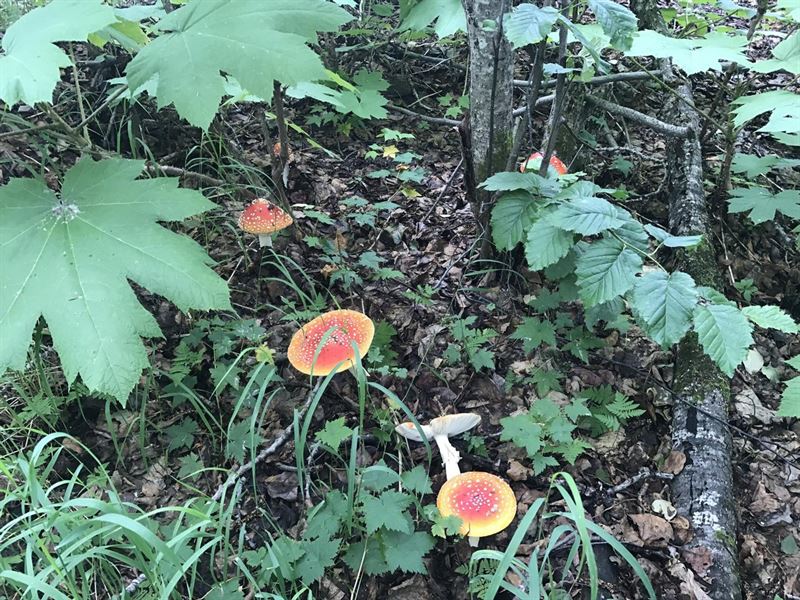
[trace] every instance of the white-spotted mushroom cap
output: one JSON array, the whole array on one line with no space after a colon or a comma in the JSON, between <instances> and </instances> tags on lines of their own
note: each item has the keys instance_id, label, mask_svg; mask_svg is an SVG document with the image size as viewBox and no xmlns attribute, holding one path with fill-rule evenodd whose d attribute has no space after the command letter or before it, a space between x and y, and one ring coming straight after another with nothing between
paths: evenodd
<instances>
[{"instance_id":1,"label":"white-spotted mushroom cap","mask_svg":"<svg viewBox=\"0 0 800 600\"><path fill-rule=\"evenodd\" d=\"M480 415L473 413L456 413L458 414L447 415L435 418L431 420L430 425L434 436L438 435L455 436L475 427L480 423L481 419Z\"/></svg>"},{"instance_id":2,"label":"white-spotted mushroom cap","mask_svg":"<svg viewBox=\"0 0 800 600\"><path fill-rule=\"evenodd\" d=\"M266 199L262 198L256 198L249 206L244 209L239 218L238 223L241 229L247 233L265 235L271 234L287 227L293 223L292 217L278 206Z\"/></svg>"},{"instance_id":3,"label":"white-spotted mushroom cap","mask_svg":"<svg viewBox=\"0 0 800 600\"><path fill-rule=\"evenodd\" d=\"M492 474L483 472L468 472L456 476L444 483L437 497L437 508L443 516L456 515L462 520L460 534L475 538L484 537L498 533L507 527L513 520L516 514L517 502L511 487L502 479Z\"/></svg>"},{"instance_id":4,"label":"white-spotted mushroom cap","mask_svg":"<svg viewBox=\"0 0 800 600\"><path fill-rule=\"evenodd\" d=\"M353 343L355 342L362 357L366 355L370 347L374 334L374 323L363 313L351 310L334 310L319 316L303 326L292 337L287 353L288 361L302 373L317 376L324 376L335 370L339 372L351 368L355 365Z\"/></svg>"},{"instance_id":5,"label":"white-spotted mushroom cap","mask_svg":"<svg viewBox=\"0 0 800 600\"><path fill-rule=\"evenodd\" d=\"M400 424L395 427L395 431L402 436L413 441L422 442L423 440L416 426L413 422L408 421ZM434 435L433 431L430 425L421 425L422 430L427 440L430 441Z\"/></svg>"}]
</instances>

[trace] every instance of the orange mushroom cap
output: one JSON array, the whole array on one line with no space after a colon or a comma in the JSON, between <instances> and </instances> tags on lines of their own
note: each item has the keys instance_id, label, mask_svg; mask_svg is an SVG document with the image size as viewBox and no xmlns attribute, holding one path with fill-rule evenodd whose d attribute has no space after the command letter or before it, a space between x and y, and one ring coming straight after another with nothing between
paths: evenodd
<instances>
[{"instance_id":1,"label":"orange mushroom cap","mask_svg":"<svg viewBox=\"0 0 800 600\"><path fill-rule=\"evenodd\" d=\"M340 372L354 366L354 350L351 343L356 342L362 358L368 352L374 335L374 324L365 314L351 310L334 310L317 317L305 325L293 335L287 353L288 361L301 373L317 376L323 376L333 372L338 363L343 363L335 372ZM321 345L324 337L326 341Z\"/></svg>"},{"instance_id":2,"label":"orange mushroom cap","mask_svg":"<svg viewBox=\"0 0 800 600\"><path fill-rule=\"evenodd\" d=\"M268 200L263 198L257 198L241 213L238 223L241 229L248 233L263 235L273 233L287 227L293 223L293 218L279 207Z\"/></svg>"},{"instance_id":3,"label":"orange mushroom cap","mask_svg":"<svg viewBox=\"0 0 800 600\"><path fill-rule=\"evenodd\" d=\"M567 174L568 170L565 164L557 157L554 155L549 159L550 166L554 168L559 175L563 175ZM543 155L539 152L535 152L529 156L527 160L520 165L520 172L525 172L530 169L529 165L535 161L541 161Z\"/></svg>"},{"instance_id":4,"label":"orange mushroom cap","mask_svg":"<svg viewBox=\"0 0 800 600\"><path fill-rule=\"evenodd\" d=\"M492 474L483 472L467 472L449 479L441 488L437 497L437 508L443 516L456 515L463 521L459 533L475 538L492 535L505 529L513 520L516 514L517 502L511 487L502 479Z\"/></svg>"}]
</instances>

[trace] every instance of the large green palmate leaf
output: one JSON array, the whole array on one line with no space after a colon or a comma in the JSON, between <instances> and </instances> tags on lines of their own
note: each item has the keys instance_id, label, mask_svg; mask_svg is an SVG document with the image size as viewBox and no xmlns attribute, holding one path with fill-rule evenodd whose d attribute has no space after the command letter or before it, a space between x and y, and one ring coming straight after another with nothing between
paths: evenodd
<instances>
[{"instance_id":1,"label":"large green palmate leaf","mask_svg":"<svg viewBox=\"0 0 800 600\"><path fill-rule=\"evenodd\" d=\"M664 349L681 340L690 327L693 310L699 299L694 280L687 273L677 272L669 274L661 271L653 271L644 275L636 282L631 296L633 309L647 334Z\"/></svg>"},{"instance_id":2,"label":"large green palmate leaf","mask_svg":"<svg viewBox=\"0 0 800 600\"><path fill-rule=\"evenodd\" d=\"M747 188L735 188L730 190L729 213L749 212L750 219L757 224L774 219L777 211L789 217L800 220L800 193L796 190L785 190L774 195L768 189L758 186Z\"/></svg>"},{"instance_id":3,"label":"large green palmate leaf","mask_svg":"<svg viewBox=\"0 0 800 600\"><path fill-rule=\"evenodd\" d=\"M214 206L197 191L177 189L177 178L138 179L145 162L120 159L94 161L84 158L66 173L59 197L37 179L13 179L0 190L0 363L0 372L23 369L34 326L41 316L47 325L68 382L72 383L79 374L89 389L109 394L124 402L149 360L142 338L162 335L153 316L139 302L128 280L174 302L180 309L230 309L227 285L209 266L212 262L202 248L188 237L178 235L159 225L156 221L176 221L203 212Z\"/></svg>"},{"instance_id":4,"label":"large green palmate leaf","mask_svg":"<svg viewBox=\"0 0 800 600\"><path fill-rule=\"evenodd\" d=\"M159 108L173 104L180 115L194 125L206 129L216 113L225 92L225 79L221 72L231 75L248 91L269 101L275 80L287 85L327 78L319 56L306 45L317 41L317 31L334 31L352 18L345 10L325 0L193 0L159 22L159 28L165 32L140 51L128 65L126 75L131 89L137 89L157 76L156 94Z\"/></svg>"},{"instance_id":5,"label":"large green palmate leaf","mask_svg":"<svg viewBox=\"0 0 800 600\"><path fill-rule=\"evenodd\" d=\"M49 4L35 9L24 15L9 27L2 40L2 53L0 57L0 100L11 106L21 101L31 106L38 102L51 102L53 91L60 78L60 69L70 65L70 58L53 42L74 41L85 41L90 34L116 22L115 10L98 0L54 0Z\"/></svg>"},{"instance_id":6,"label":"large green palmate leaf","mask_svg":"<svg viewBox=\"0 0 800 600\"><path fill-rule=\"evenodd\" d=\"M697 305L694 314L694 329L705 352L719 367L722 372L732 377L737 366L743 362L753 341L751 333L753 328L747 319L737 307L729 305L713 304Z\"/></svg>"},{"instance_id":7,"label":"large green palmate leaf","mask_svg":"<svg viewBox=\"0 0 800 600\"><path fill-rule=\"evenodd\" d=\"M750 63L744 53L747 45L747 38L743 35L730 35L717 31L713 31L703 37L693 38L675 38L650 30L644 30L634 34L632 46L625 54L629 56L653 56L657 58L671 58L674 63L689 74L696 74L710 69L715 70L722 70L721 61L729 61L745 66Z\"/></svg>"},{"instance_id":8,"label":"large green palmate leaf","mask_svg":"<svg viewBox=\"0 0 800 600\"><path fill-rule=\"evenodd\" d=\"M577 283L581 300L588 307L608 301L627 292L635 283L637 273L641 270L643 262L641 255L629 248L625 244L614 238L605 238L588 245L578 257L576 264Z\"/></svg>"}]
</instances>

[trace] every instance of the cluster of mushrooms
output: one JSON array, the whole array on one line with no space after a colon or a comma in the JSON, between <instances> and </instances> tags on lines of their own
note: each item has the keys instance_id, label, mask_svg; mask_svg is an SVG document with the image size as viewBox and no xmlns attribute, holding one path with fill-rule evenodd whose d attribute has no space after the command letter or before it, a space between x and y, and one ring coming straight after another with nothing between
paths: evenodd
<instances>
[{"instance_id":1,"label":"cluster of mushrooms","mask_svg":"<svg viewBox=\"0 0 800 600\"><path fill-rule=\"evenodd\" d=\"M460 533L468 537L471 545L476 547L479 538L495 534L506 528L516 516L517 504L512 488L502 479L487 472L473 472L461 473L459 467L460 454L450 442L449 437L463 433L477 425L482 418L471 412L436 417L427 424L418 426L410 421L396 426L396 432L406 439L421 442L425 439L436 443L441 455L447 478L437 497L437 508L442 516L457 516L462 522ZM286 354L290 364L301 373L312 376L326 376L333 372L355 369L355 348L361 357L367 354L374 336L374 325L369 317L359 311L340 309L322 314L301 327L292 337ZM292 217L270 201L259 197L244 210L239 219L239 225L244 231L258 235L260 246L272 247L270 235L292 224Z\"/></svg>"}]
</instances>

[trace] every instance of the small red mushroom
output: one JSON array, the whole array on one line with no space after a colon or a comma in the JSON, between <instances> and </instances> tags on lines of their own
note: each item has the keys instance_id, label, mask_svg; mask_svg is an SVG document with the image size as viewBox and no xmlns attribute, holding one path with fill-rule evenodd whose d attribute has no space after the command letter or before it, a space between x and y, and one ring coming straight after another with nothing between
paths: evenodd
<instances>
[{"instance_id":1,"label":"small red mushroom","mask_svg":"<svg viewBox=\"0 0 800 600\"><path fill-rule=\"evenodd\" d=\"M535 152L528 157L520 166L520 172L535 171L539 169L543 155L539 152ZM550 157L549 165L560 175L564 175L568 173L567 166L559 159L554 155Z\"/></svg>"},{"instance_id":2,"label":"small red mushroom","mask_svg":"<svg viewBox=\"0 0 800 600\"><path fill-rule=\"evenodd\" d=\"M437 507L442 516L455 515L462 520L460 534L469 536L470 545L477 546L478 538L495 534L506 528L513 520L516 514L517 502L512 489L504 480L492 474L483 472L467 472L446 481L440 490L437 499Z\"/></svg>"},{"instance_id":3,"label":"small red mushroom","mask_svg":"<svg viewBox=\"0 0 800 600\"><path fill-rule=\"evenodd\" d=\"M357 345L361 357L365 356L369 349L374 335L374 324L365 314L351 310L334 310L317 317L305 325L293 335L287 353L287 357L292 366L302 373L315 376L324 376L334 371L338 372L353 368L355 355L353 343Z\"/></svg>"},{"instance_id":4,"label":"small red mushroom","mask_svg":"<svg viewBox=\"0 0 800 600\"><path fill-rule=\"evenodd\" d=\"M272 247L271 234L287 227L293 223L292 217L275 204L264 198L257 198L241 213L238 222L240 228L247 233L257 234L259 238L260 247Z\"/></svg>"}]
</instances>

